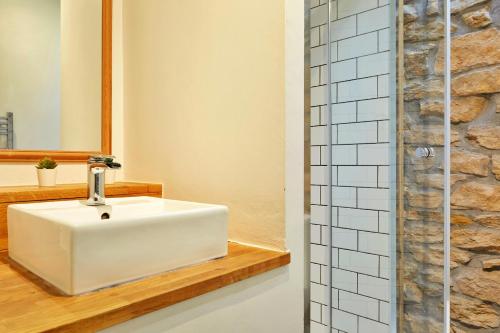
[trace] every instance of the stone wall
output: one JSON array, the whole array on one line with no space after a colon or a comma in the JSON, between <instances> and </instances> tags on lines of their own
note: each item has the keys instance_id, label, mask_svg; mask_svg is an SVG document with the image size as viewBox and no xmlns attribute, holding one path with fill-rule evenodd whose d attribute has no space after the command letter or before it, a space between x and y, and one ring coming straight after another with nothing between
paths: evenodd
<instances>
[{"instance_id":1,"label":"stone wall","mask_svg":"<svg viewBox=\"0 0 500 333\"><path fill-rule=\"evenodd\" d=\"M457 332L500 332L500 29L500 0L452 0L452 99L452 243L452 279L451 302L452 331ZM443 4L441 0L406 0L404 8L405 114L405 204L404 239L402 255L404 328L404 332L439 332L442 328L442 275L443 269L442 206L443 82L443 39L444 35ZM414 158L414 148L423 145L433 146L437 153L433 160L421 160Z\"/></svg>"}]
</instances>

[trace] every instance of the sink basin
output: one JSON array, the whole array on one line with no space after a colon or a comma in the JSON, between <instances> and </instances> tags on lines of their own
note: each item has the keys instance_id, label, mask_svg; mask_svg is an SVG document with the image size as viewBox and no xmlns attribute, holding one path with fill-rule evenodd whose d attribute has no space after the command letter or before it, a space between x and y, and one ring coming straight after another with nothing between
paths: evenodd
<instances>
[{"instance_id":1,"label":"sink basin","mask_svg":"<svg viewBox=\"0 0 500 333\"><path fill-rule=\"evenodd\" d=\"M67 201L9 205L8 211L9 257L69 295L78 294L190 265L227 255L227 221L228 209L224 206L171 200L148 197L108 198L105 206L86 206L80 201Z\"/></svg>"}]
</instances>

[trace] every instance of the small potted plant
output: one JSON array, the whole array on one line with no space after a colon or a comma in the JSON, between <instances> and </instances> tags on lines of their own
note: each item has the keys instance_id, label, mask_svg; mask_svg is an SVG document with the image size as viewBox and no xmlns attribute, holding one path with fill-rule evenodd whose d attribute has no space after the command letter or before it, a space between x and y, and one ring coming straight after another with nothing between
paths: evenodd
<instances>
[{"instance_id":1,"label":"small potted plant","mask_svg":"<svg viewBox=\"0 0 500 333\"><path fill-rule=\"evenodd\" d=\"M48 157L44 157L46 158L41 159L36 166L39 186L44 187L52 187L56 185L56 171L57 163L52 159Z\"/></svg>"}]
</instances>

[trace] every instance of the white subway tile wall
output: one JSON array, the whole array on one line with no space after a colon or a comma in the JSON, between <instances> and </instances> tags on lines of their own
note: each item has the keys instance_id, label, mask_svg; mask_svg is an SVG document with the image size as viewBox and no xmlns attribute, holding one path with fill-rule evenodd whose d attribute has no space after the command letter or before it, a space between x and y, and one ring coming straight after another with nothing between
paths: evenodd
<instances>
[{"instance_id":1,"label":"white subway tile wall","mask_svg":"<svg viewBox=\"0 0 500 333\"><path fill-rule=\"evenodd\" d=\"M311 262L311 333L328 333L329 311L328 288L332 288L332 332L375 333L389 332L390 303L389 216L389 126L390 16L389 0L331 0L331 34L328 42L328 0L310 0L311 44ZM330 99L332 114L332 157L330 161L326 153L329 140L327 136L328 89L328 78L332 84ZM328 231L332 235L332 282L328 281ZM328 214L327 190L332 192L332 230L328 230ZM332 166L332 189L327 186L327 175L329 162ZM328 47L331 51L331 73L328 77Z\"/></svg>"}]
</instances>

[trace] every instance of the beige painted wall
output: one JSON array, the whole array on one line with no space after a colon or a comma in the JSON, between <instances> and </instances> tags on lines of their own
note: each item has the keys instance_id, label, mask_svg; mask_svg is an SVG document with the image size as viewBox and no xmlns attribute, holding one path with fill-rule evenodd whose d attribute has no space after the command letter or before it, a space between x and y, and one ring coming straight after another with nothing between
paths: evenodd
<instances>
[{"instance_id":1,"label":"beige painted wall","mask_svg":"<svg viewBox=\"0 0 500 333\"><path fill-rule=\"evenodd\" d=\"M101 145L101 50L102 0L61 0L61 6L61 150L99 150Z\"/></svg>"},{"instance_id":2,"label":"beige painted wall","mask_svg":"<svg viewBox=\"0 0 500 333\"><path fill-rule=\"evenodd\" d=\"M304 233L306 224L304 220L304 118L303 114L304 100L304 11L303 2L294 0L286 0L285 12L286 18L286 34L280 37L286 42L285 79L285 104L283 113L286 120L286 138L285 161L281 167L285 167L285 215L282 228L286 228L286 244L291 252L292 261L290 265L186 301L131 320L104 330L103 333L191 333L195 332L240 333L304 333L304 270L306 266L304 259ZM258 21L253 10L249 12L248 22ZM283 13L277 10L273 14L278 22ZM247 95L246 101L252 101L252 95ZM263 165L262 168L270 169L275 166ZM239 90L239 86L234 86L235 91ZM241 56L246 60L252 62L245 56ZM174 2L170 0L160 0L166 2ZM138 161L129 161L130 165ZM267 7L261 3L263 10Z\"/></svg>"},{"instance_id":3,"label":"beige painted wall","mask_svg":"<svg viewBox=\"0 0 500 333\"><path fill-rule=\"evenodd\" d=\"M19 149L58 149L60 145L59 135L60 125L60 24L59 15L60 11L59 0L1 0L0 6L0 115L4 117L6 112L14 112L14 146Z\"/></svg>"},{"instance_id":4,"label":"beige painted wall","mask_svg":"<svg viewBox=\"0 0 500 333\"><path fill-rule=\"evenodd\" d=\"M125 161L127 165L125 177L130 180L161 180L165 185L165 196L169 198L224 204L230 207L230 238L237 241L258 244L262 246L285 249L284 204L284 161L285 151L284 128L284 36L285 32L284 1L255 0L251 1L218 0L204 1L124 0Z\"/></svg>"}]
</instances>

